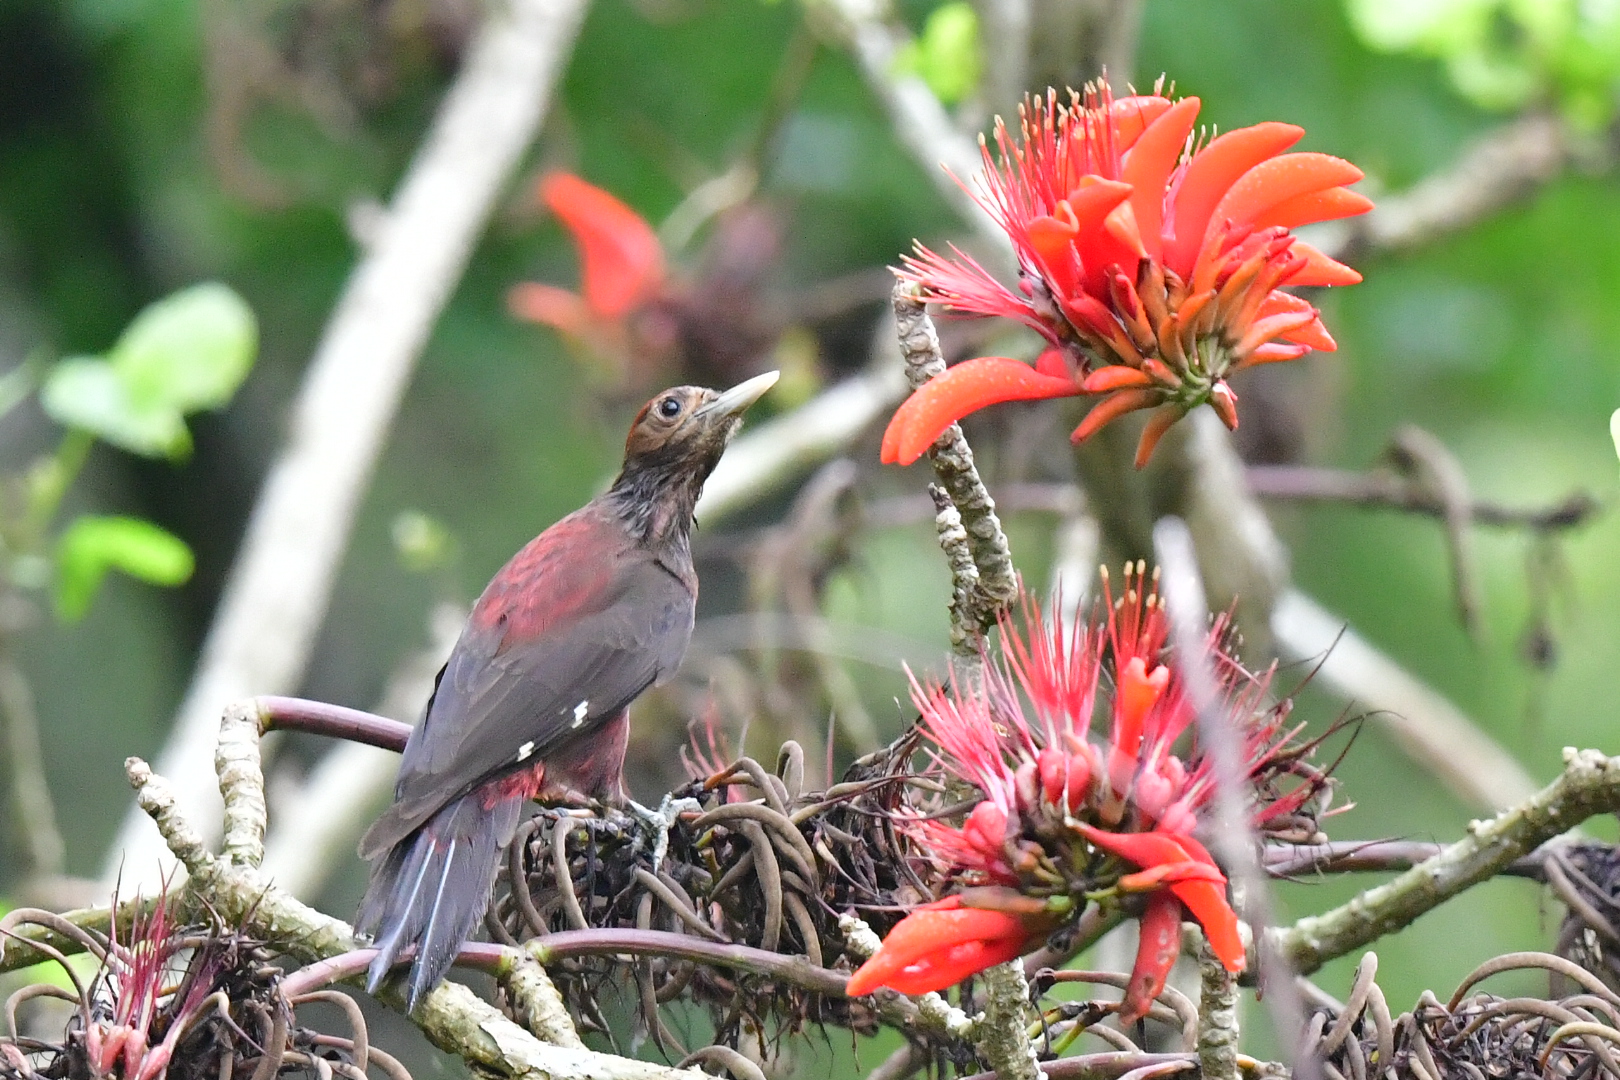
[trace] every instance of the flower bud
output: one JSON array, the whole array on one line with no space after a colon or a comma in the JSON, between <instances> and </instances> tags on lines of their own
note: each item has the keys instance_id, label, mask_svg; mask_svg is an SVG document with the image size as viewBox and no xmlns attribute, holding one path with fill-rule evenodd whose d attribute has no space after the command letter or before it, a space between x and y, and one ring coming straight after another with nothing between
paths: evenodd
<instances>
[{"instance_id":1,"label":"flower bud","mask_svg":"<svg viewBox=\"0 0 1620 1080\"><path fill-rule=\"evenodd\" d=\"M996 803L987 800L978 804L968 816L962 830L964 838L973 847L986 854L998 857L1002 855L1005 847L1008 817L1005 811Z\"/></svg>"},{"instance_id":2,"label":"flower bud","mask_svg":"<svg viewBox=\"0 0 1620 1080\"><path fill-rule=\"evenodd\" d=\"M1092 769L1089 755L1067 754L1055 748L1049 747L1041 752L1038 759L1042 792L1047 802L1072 813L1085 802L1089 789Z\"/></svg>"}]
</instances>

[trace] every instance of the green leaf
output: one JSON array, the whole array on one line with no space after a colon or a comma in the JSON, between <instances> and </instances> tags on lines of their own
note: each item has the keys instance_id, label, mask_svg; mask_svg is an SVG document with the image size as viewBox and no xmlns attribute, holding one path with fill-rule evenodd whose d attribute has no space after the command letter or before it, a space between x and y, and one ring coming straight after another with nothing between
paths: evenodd
<instances>
[{"instance_id":1,"label":"green leaf","mask_svg":"<svg viewBox=\"0 0 1620 1080\"><path fill-rule=\"evenodd\" d=\"M84 617L108 572L114 568L147 583L164 586L182 585L193 574L194 560L189 547L177 537L151 522L131 517L83 515L74 521L59 539L56 552L56 607L59 617L70 623Z\"/></svg>"},{"instance_id":2,"label":"green leaf","mask_svg":"<svg viewBox=\"0 0 1620 1080\"><path fill-rule=\"evenodd\" d=\"M909 43L895 58L895 69L902 74L915 74L922 78L943 104L954 104L968 98L977 88L982 70L976 12L967 0L953 0L930 12L919 39Z\"/></svg>"},{"instance_id":3,"label":"green leaf","mask_svg":"<svg viewBox=\"0 0 1620 1080\"><path fill-rule=\"evenodd\" d=\"M128 327L108 355L108 360L127 386L133 400L142 406L162 406L185 413L222 407L227 404L252 367L257 347L257 325L250 307L233 291L220 283L205 283L185 289L145 308Z\"/></svg>"},{"instance_id":4,"label":"green leaf","mask_svg":"<svg viewBox=\"0 0 1620 1080\"><path fill-rule=\"evenodd\" d=\"M74 357L60 361L50 371L41 390L41 404L48 415L66 426L83 429L114 445L144 456L183 457L190 449L190 437L180 411L170 404L141 400L131 393L128 383L107 361L92 357Z\"/></svg>"},{"instance_id":5,"label":"green leaf","mask_svg":"<svg viewBox=\"0 0 1620 1080\"><path fill-rule=\"evenodd\" d=\"M1348 0L1347 7L1352 25L1362 40L1372 48L1384 51L1418 51L1441 57L1449 56L1478 42L1485 31L1495 0Z\"/></svg>"}]
</instances>

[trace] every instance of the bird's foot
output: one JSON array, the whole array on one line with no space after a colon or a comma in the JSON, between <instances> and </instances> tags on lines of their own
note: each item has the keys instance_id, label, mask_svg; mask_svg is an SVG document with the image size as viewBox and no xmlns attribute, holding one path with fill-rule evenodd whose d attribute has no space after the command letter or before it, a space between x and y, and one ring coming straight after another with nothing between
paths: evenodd
<instances>
[{"instance_id":1,"label":"bird's foot","mask_svg":"<svg viewBox=\"0 0 1620 1080\"><path fill-rule=\"evenodd\" d=\"M626 800L626 806L629 812L643 823L654 836L651 845L652 855L652 864L655 874L667 851L670 830L682 812L701 812L703 806L694 798L675 798L669 795L665 795L656 811L631 800Z\"/></svg>"}]
</instances>

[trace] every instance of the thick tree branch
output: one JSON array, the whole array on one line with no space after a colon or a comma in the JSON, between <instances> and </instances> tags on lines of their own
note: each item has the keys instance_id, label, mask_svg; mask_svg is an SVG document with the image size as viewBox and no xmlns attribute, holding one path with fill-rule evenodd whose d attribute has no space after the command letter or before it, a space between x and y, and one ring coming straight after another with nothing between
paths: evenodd
<instances>
[{"instance_id":1,"label":"thick tree branch","mask_svg":"<svg viewBox=\"0 0 1620 1080\"><path fill-rule=\"evenodd\" d=\"M911 36L893 21L885 0L804 0L807 12L825 34L850 48L869 86L888 115L896 136L933 181L938 195L1010 262L1011 248L1006 236L957 180L967 183L982 165L982 157L972 139L960 131L946 110L921 77L897 74L896 58Z\"/></svg>"},{"instance_id":2,"label":"thick tree branch","mask_svg":"<svg viewBox=\"0 0 1620 1080\"><path fill-rule=\"evenodd\" d=\"M1296 971L1307 976L1329 960L1343 956L1405 926L1451 897L1508 869L1513 863L1545 842L1577 826L1591 816L1620 809L1620 758L1609 758L1594 750L1566 751L1565 771L1550 785L1492 819L1470 823L1469 835L1389 882L1367 890L1338 908L1299 920L1290 929L1271 931L1270 944L1290 960Z\"/></svg>"},{"instance_id":3,"label":"thick tree branch","mask_svg":"<svg viewBox=\"0 0 1620 1080\"><path fill-rule=\"evenodd\" d=\"M166 842L190 873L188 888L204 899L230 925L243 926L303 963L314 963L360 949L349 925L306 906L266 880L256 868L213 856L203 843L199 832L187 819L171 786L142 760L131 757L125 767L142 810L151 816ZM423 1000L411 1017L438 1048L463 1057L472 1066L500 1076L536 1080L704 1080L703 1074L571 1047L546 1044L459 984L446 980ZM384 993L398 1007L402 998Z\"/></svg>"},{"instance_id":4,"label":"thick tree branch","mask_svg":"<svg viewBox=\"0 0 1620 1080\"><path fill-rule=\"evenodd\" d=\"M288 441L265 482L189 690L159 764L176 781L181 807L206 837L219 834L220 813L208 769L221 708L250 694L293 690L303 672L324 614L357 506L420 351L469 258L486 219L548 108L551 87L565 64L584 14L586 0L505 0L489 5L486 20L374 239L351 277L318 346L291 412ZM137 814L129 817L112 847L104 875L109 886L123 864L140 884L153 885L165 853Z\"/></svg>"}]
</instances>

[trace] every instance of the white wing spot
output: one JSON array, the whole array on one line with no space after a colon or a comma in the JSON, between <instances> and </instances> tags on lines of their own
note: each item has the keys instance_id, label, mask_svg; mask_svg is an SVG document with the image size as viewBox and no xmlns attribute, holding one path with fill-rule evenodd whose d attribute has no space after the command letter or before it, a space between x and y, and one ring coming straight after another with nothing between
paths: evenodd
<instances>
[{"instance_id":1,"label":"white wing spot","mask_svg":"<svg viewBox=\"0 0 1620 1080\"><path fill-rule=\"evenodd\" d=\"M518 748L517 761L521 762L527 759L533 752L535 745L533 741L526 741Z\"/></svg>"},{"instance_id":2,"label":"white wing spot","mask_svg":"<svg viewBox=\"0 0 1620 1080\"><path fill-rule=\"evenodd\" d=\"M589 709L589 699L580 701L575 707L573 713L573 721L571 725L572 728L578 728L583 724Z\"/></svg>"}]
</instances>

